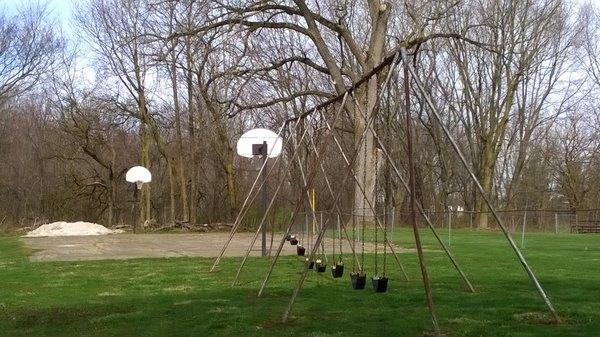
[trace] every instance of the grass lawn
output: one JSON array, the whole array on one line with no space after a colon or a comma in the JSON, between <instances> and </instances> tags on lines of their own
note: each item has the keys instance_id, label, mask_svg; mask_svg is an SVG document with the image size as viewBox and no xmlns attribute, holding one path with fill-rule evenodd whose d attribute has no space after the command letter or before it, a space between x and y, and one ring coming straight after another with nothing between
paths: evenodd
<instances>
[{"instance_id":1,"label":"grass lawn","mask_svg":"<svg viewBox=\"0 0 600 337\"><path fill-rule=\"evenodd\" d=\"M265 297L257 298L256 293L265 271L266 261L256 258L249 261L240 286L229 287L239 259L223 259L220 272L208 273L211 259L194 258L144 259L121 261L30 263L17 237L0 236L0 336L296 336L428 336L432 330L424 299L420 273L415 254L401 254L411 279L409 283L403 280L392 257L388 256L389 293L375 294L370 287L362 291L351 290L347 274L341 279L332 279L329 268L325 274L310 273L287 325L279 323L302 265L296 257L284 257L279 262ZM439 322L447 336L600 336L600 235L574 235L528 234L524 253L566 323L560 325L550 324L545 307L501 234L494 232L454 231L452 239L452 251L478 291L474 294L468 293L455 272L428 232L423 230L426 253ZM396 230L396 243L412 248L411 231ZM373 274L373 263L367 262L368 276ZM351 259L346 256L346 270L351 269Z\"/></svg>"}]
</instances>

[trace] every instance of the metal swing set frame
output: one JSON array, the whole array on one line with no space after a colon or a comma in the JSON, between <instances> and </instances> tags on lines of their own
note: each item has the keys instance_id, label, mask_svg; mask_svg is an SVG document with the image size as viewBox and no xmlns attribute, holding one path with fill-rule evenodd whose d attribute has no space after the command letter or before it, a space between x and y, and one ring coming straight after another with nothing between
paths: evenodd
<instances>
[{"instance_id":1,"label":"metal swing set frame","mask_svg":"<svg viewBox=\"0 0 600 337\"><path fill-rule=\"evenodd\" d=\"M401 45L379 65L368 74L341 94L296 117L286 120L279 130L278 136L291 135L284 138L284 148L291 146L291 153L285 165L284 172L290 172L293 164L297 164L301 173L303 188L298 194L297 202L265 275L258 292L259 297L263 296L282 249L306 198L311 202L310 188L319 171L323 175L332 203L330 214L320 227L307 256L310 261L314 261L327 230L337 218L343 218L340 200L346 184L350 183L358 188L372 214L376 214L375 209L354 169L354 165L359 154L360 146L347 154L335 133L334 126L351 99L356 103L355 94L358 88L372 77L388 70L377 100L381 100L392 79L392 74L397 73L399 66L403 66L406 120L406 140L408 160L408 179L403 176L375 127L376 113L369 116L359 104L354 104L354 111L359 113L366 122L364 129L357 143L361 143L369 131L376 145L382 152L383 158L393 174L400 182L410 199L411 220L422 277L425 295L433 327L437 335L442 335L435 312L426 263L423 253L417 221L417 213L421 216L464 283L468 291L475 293L475 289L453 255L436 230L432 222L415 196L415 184L411 134L412 124L410 100L410 84L414 83L415 89L421 96L431 115L441 127L445 137L459 159L507 240L507 241L557 324L561 322L559 315L518 247L512 238L506 226L484 191L482 186L451 133L443 122L438 110L410 61L408 51ZM209 271L214 271L219 264L226 250L252 204L256 199L265 182L258 183L263 170L267 170L267 164L265 160L243 203L227 239ZM332 143L347 167L339 188L335 192L327 175L322 161L324 150ZM237 284L240 274L261 231L286 178L280 177L256 231L237 270L232 286ZM293 291L282 319L284 323L288 321L294 304L308 274L309 266L305 263ZM297 137L299 126L310 117L315 117L324 128L318 143L315 137L307 137L310 127L305 126ZM299 154L300 144L307 144L312 150L312 163L305 173ZM359 270L363 270L346 227L342 221L340 228L350 248L353 258ZM402 263L392 244L386 238L384 243L389 249L406 281L408 276ZM267 177L272 175L277 164L284 165L279 155L267 173ZM374 219L376 230L386 230L376 215ZM326 108L337 106L333 113Z\"/></svg>"}]
</instances>

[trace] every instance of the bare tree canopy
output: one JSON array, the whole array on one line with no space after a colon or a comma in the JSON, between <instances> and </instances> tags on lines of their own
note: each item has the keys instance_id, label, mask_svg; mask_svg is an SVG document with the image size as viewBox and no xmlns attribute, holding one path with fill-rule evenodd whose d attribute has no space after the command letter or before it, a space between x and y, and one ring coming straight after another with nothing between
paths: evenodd
<instances>
[{"instance_id":1,"label":"bare tree canopy","mask_svg":"<svg viewBox=\"0 0 600 337\"><path fill-rule=\"evenodd\" d=\"M341 100L349 87L355 88L334 128L343 149L360 153L352 167L359 180L345 191L343 206L366 217L375 216L367 205L377 200L400 210L408 206L407 196L387 166L379 168L380 147L365 122L375 115L375 125L402 174L408 173L404 140L406 136L403 76L394 74L385 92L381 86L398 47L406 48L417 71L442 115L443 124L435 120L418 92L412 91L415 116L414 143L416 193L421 204L434 213L458 207L475 212L475 224L482 228L491 227L484 204L444 138L441 126L447 126L468 158L489 199L502 209L559 209L572 212L600 208L598 121L600 102L600 10L590 3L577 7L561 0L473 1L297 0L274 1L210 0L159 1L135 0L86 0L73 5L72 33L62 33L46 6L26 5L12 14L0 13L0 218L18 226L34 222L69 219L96 221L111 225L187 224L232 221L252 183L259 163L235 156L236 138L252 127L279 129L285 121L308 113L327 100ZM290 170L277 173L287 179L275 208L274 221L288 217L303 181L303 167L294 162ZM330 149L322 169L332 180L315 179L316 203L324 209L331 206L326 186L340 184L339 171L346 163ZM133 165L146 165L153 173L153 182L138 192L124 182L124 172ZM299 159L301 163L313 149L308 145ZM290 137L300 138L304 130L299 128ZM291 154L292 145L285 148L283 158ZM325 122L314 116L314 124Z\"/></svg>"},{"instance_id":2,"label":"bare tree canopy","mask_svg":"<svg viewBox=\"0 0 600 337\"><path fill-rule=\"evenodd\" d=\"M63 37L50 20L47 9L41 5L32 4L19 8L15 15L10 16L5 13L0 13L0 102L26 92L39 82L52 68L63 45Z\"/></svg>"}]
</instances>

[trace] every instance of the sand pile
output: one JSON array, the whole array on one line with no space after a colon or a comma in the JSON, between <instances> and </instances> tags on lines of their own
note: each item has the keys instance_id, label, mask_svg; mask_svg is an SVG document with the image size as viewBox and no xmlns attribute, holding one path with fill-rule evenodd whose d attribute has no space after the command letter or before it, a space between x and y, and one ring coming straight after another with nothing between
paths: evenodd
<instances>
[{"instance_id":1,"label":"sand pile","mask_svg":"<svg viewBox=\"0 0 600 337\"><path fill-rule=\"evenodd\" d=\"M43 225L27 233L24 237L37 237L60 236L78 236L101 235L124 233L122 230L111 230L99 224L86 222L66 222L62 221Z\"/></svg>"}]
</instances>

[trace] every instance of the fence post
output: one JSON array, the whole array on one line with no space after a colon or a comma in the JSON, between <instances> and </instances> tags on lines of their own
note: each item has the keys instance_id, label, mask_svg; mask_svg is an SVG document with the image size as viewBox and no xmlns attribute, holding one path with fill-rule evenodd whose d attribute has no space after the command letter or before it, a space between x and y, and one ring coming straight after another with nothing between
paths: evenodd
<instances>
[{"instance_id":1,"label":"fence post","mask_svg":"<svg viewBox=\"0 0 600 337\"><path fill-rule=\"evenodd\" d=\"M555 222L555 233L558 234L558 213L555 212L554 214Z\"/></svg>"},{"instance_id":2,"label":"fence post","mask_svg":"<svg viewBox=\"0 0 600 337\"><path fill-rule=\"evenodd\" d=\"M524 212L522 228L521 246L522 249L524 247L525 231L526 224L527 218L527 210L524 211Z\"/></svg>"},{"instance_id":3,"label":"fence post","mask_svg":"<svg viewBox=\"0 0 600 337\"><path fill-rule=\"evenodd\" d=\"M470 231L472 231L473 227L473 216L474 210L473 210L469 212L470 218Z\"/></svg>"},{"instance_id":4,"label":"fence post","mask_svg":"<svg viewBox=\"0 0 600 337\"><path fill-rule=\"evenodd\" d=\"M452 219L452 210L449 206L448 211L448 246L451 246L451 237Z\"/></svg>"}]
</instances>

